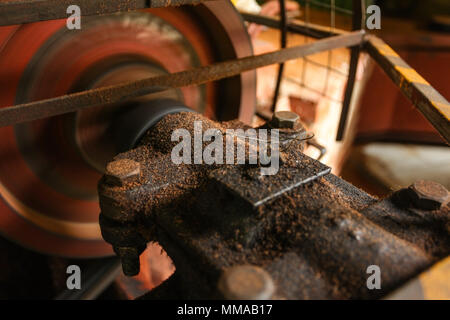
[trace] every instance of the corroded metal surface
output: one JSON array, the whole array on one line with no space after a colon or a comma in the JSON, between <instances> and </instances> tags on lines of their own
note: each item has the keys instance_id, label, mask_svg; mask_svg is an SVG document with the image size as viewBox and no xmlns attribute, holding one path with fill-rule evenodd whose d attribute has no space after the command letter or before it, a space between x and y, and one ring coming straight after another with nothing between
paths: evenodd
<instances>
[{"instance_id":1,"label":"corroded metal surface","mask_svg":"<svg viewBox=\"0 0 450 320\"><path fill-rule=\"evenodd\" d=\"M139 162L142 170L138 181L121 186L109 184L105 176L99 183L99 192L102 211L100 222L104 238L119 251L123 248L135 248L136 253L146 242L156 241L164 248L176 265L176 273L164 284L143 298L221 298L231 295L229 284L225 290L222 281L234 267L251 265L264 270L269 280L249 281L244 287L236 286L237 291L257 293L264 292L265 283L274 282L273 299L325 299L380 298L450 253L450 234L447 226L450 220L449 206L434 211L417 209L410 198L402 196L404 189L383 200L376 199L328 172L323 165L301 153L302 147L299 143L282 152L280 173L272 176L262 176L254 172L259 167L252 165L175 165L170 158L171 150L178 143L170 141L173 129L184 128L193 134L193 121L203 120L203 129L248 128L239 122L215 123L191 112L168 115L150 130L137 148L117 156L115 160L128 159ZM381 290L370 290L367 286L367 268L373 265L381 267ZM138 270L139 262L135 253L134 260L130 254L124 262L124 268L132 274ZM265 201L257 201L268 193L273 196Z\"/></svg>"}]
</instances>

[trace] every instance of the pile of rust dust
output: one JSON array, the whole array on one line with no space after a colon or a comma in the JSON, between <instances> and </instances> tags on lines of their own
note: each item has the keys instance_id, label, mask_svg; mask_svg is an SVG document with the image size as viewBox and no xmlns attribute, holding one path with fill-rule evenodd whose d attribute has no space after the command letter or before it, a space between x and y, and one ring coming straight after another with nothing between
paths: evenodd
<instances>
[{"instance_id":1,"label":"pile of rust dust","mask_svg":"<svg viewBox=\"0 0 450 320\"><path fill-rule=\"evenodd\" d=\"M438 210L425 211L399 205L394 200L395 194L383 200L376 199L330 173L330 168L302 153L302 143L293 143L281 152L279 172L271 177L259 174L260 165L202 164L174 164L171 160L171 152L178 142L171 139L174 129L184 128L194 136L194 121L202 121L202 130L216 129L223 133L230 128L248 128L238 121L217 123L194 113L179 113L167 116L150 129L137 148L117 156L114 160L127 159L139 164L140 170L137 178L121 185L111 184L105 176L99 183L100 204L102 208L101 225L104 238L116 248L142 247L148 242L159 242L174 262L177 271L168 281L143 297L147 299L160 298L219 298L223 296L217 285L221 274L231 266L242 265L257 265L269 274L275 284L273 299L363 299L380 298L450 253L450 214L448 205ZM381 271L381 290L372 290L367 287L368 266L377 265ZM252 147L246 145L246 153Z\"/></svg>"}]
</instances>

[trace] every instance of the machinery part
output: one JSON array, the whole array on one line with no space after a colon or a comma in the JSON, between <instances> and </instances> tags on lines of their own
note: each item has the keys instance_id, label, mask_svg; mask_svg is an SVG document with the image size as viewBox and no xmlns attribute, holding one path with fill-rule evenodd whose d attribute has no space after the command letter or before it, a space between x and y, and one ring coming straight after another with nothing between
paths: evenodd
<instances>
[{"instance_id":1,"label":"machinery part","mask_svg":"<svg viewBox=\"0 0 450 320\"><path fill-rule=\"evenodd\" d=\"M361 299L382 297L450 253L450 234L447 226L450 220L450 211L448 206L435 210L421 210L396 201L406 190L400 190L380 201L374 198L330 173L330 168L302 154L302 144L293 138L289 148L281 152L282 159L278 174L263 176L259 174L259 165L220 165L176 164L171 161L171 151L178 143L170 140L174 129L184 128L194 137L194 122L203 121L202 130L214 129L224 133L226 129L249 128L239 121L219 123L211 121L198 114L182 112L166 116L150 129L137 148L118 155L114 160L127 159L139 162L142 171L139 181L118 187L108 183L107 177L103 177L99 184L100 205L102 210L100 224L104 238L116 248L124 247L136 248L136 252L149 241L160 243L176 265L176 272L167 282L149 293L144 298L207 298L219 298L230 293L232 284L239 288L236 282L224 287L222 275L230 268L248 265L263 269L274 282L273 299ZM370 290L367 286L367 268L372 265L380 266L382 286L380 290ZM137 257L133 257L134 268L123 267L130 275L136 272Z\"/></svg>"},{"instance_id":2,"label":"machinery part","mask_svg":"<svg viewBox=\"0 0 450 320\"><path fill-rule=\"evenodd\" d=\"M273 113L271 120L267 124L261 127L264 128L279 129L279 134L281 139L280 146L280 150L283 151L288 150L291 146L294 140L300 151L303 151L305 147L305 142L308 143L315 135L311 132L307 132L303 125L300 121L300 117L296 113L289 111L278 111Z\"/></svg>"},{"instance_id":3,"label":"machinery part","mask_svg":"<svg viewBox=\"0 0 450 320\"><path fill-rule=\"evenodd\" d=\"M237 75L247 71L272 64L290 60L323 51L360 44L363 39L364 32L354 32L348 34L318 41L315 43L288 48L273 52L220 63L187 71L179 72L164 76L150 78L98 89L93 91L87 91L15 106L0 109L0 127L62 114L102 104L117 102L146 94L154 93L190 85L197 85Z\"/></svg>"},{"instance_id":4,"label":"machinery part","mask_svg":"<svg viewBox=\"0 0 450 320\"><path fill-rule=\"evenodd\" d=\"M192 110L178 101L170 99L160 99L150 101L150 103L140 103L139 105L132 108L126 108L120 116L115 119L115 121L112 125L112 131L119 133L116 136L119 152L124 152L133 148L137 145L138 142L149 129L165 116L172 113L185 112L191 112ZM109 158L111 159L113 155Z\"/></svg>"},{"instance_id":5,"label":"machinery part","mask_svg":"<svg viewBox=\"0 0 450 320\"><path fill-rule=\"evenodd\" d=\"M140 132L127 132L115 137L117 118L130 119L127 128L146 130L145 120L153 116L146 113L158 101L166 99L176 100L209 117L223 119L239 118L249 122L254 112L255 98L255 71L250 71L226 80L172 90L156 95L142 95L134 100L128 95L126 103L112 104L111 96L104 95L96 107L57 117L1 128L0 155L0 191L2 199L0 203L0 231L6 237L40 252L70 257L96 257L113 254L110 246L103 241L98 223L99 209L96 186L106 164L112 156L131 147ZM92 94L100 88L137 80L175 73L220 61L239 58L252 55L251 44L240 16L228 1L213 1L193 7L156 9L106 16L84 17L82 30L67 30L65 19L0 28L0 78L9 80L0 87L0 103L1 107L64 95L86 90ZM58 105L54 105L52 110L76 111L63 101ZM1 12L11 4L1 3ZM43 5L45 1L40 1L29 5ZM51 112L42 114L39 118L50 116Z\"/></svg>"},{"instance_id":6,"label":"machinery part","mask_svg":"<svg viewBox=\"0 0 450 320\"><path fill-rule=\"evenodd\" d=\"M140 267L139 262L139 257L141 253L145 250L145 245L140 247L114 247L114 251L121 261L124 274L129 275L138 275Z\"/></svg>"},{"instance_id":7,"label":"machinery part","mask_svg":"<svg viewBox=\"0 0 450 320\"><path fill-rule=\"evenodd\" d=\"M301 138L305 139L307 144L315 148L319 151L319 155L316 160L320 160L326 153L327 151L326 147L317 142L311 135L306 135ZM274 113L271 112L262 108L257 108L257 115L260 117L264 120L273 122ZM294 116L291 117L296 119L294 120L300 123L300 119ZM275 126L276 128L276 123Z\"/></svg>"},{"instance_id":8,"label":"machinery part","mask_svg":"<svg viewBox=\"0 0 450 320\"><path fill-rule=\"evenodd\" d=\"M129 183L137 182L140 176L141 171L139 163L135 161L127 159L119 159L121 160L114 161L107 164L105 175L107 177L108 183L114 185L119 186L123 186Z\"/></svg>"},{"instance_id":9,"label":"machinery part","mask_svg":"<svg viewBox=\"0 0 450 320\"><path fill-rule=\"evenodd\" d=\"M450 199L449 194L446 188L440 184L432 181L419 180L417 181L409 187L412 202L417 208L425 210L436 210L446 206Z\"/></svg>"},{"instance_id":10,"label":"machinery part","mask_svg":"<svg viewBox=\"0 0 450 320\"><path fill-rule=\"evenodd\" d=\"M224 271L219 280L218 288L225 298L229 300L267 300L271 298L275 290L274 282L268 273L263 269L258 267L247 265L242 266L234 266Z\"/></svg>"},{"instance_id":11,"label":"machinery part","mask_svg":"<svg viewBox=\"0 0 450 320\"><path fill-rule=\"evenodd\" d=\"M300 117L295 113L294 112L286 111L278 111L273 113L271 124L274 128L284 128L293 129Z\"/></svg>"}]
</instances>

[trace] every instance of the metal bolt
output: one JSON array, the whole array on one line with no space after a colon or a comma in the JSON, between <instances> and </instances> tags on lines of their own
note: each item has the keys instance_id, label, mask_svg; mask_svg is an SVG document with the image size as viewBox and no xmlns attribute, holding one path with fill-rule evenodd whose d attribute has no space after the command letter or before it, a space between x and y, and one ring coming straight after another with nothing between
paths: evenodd
<instances>
[{"instance_id":1,"label":"metal bolt","mask_svg":"<svg viewBox=\"0 0 450 320\"><path fill-rule=\"evenodd\" d=\"M114 247L114 251L121 260L122 267L123 273L127 276L134 276L140 273L140 262L139 257L143 250L133 247Z\"/></svg>"},{"instance_id":2,"label":"metal bolt","mask_svg":"<svg viewBox=\"0 0 450 320\"><path fill-rule=\"evenodd\" d=\"M300 117L296 113L288 111L279 111L274 113L271 121L271 125L276 128L286 128L293 129L297 123Z\"/></svg>"},{"instance_id":3,"label":"metal bolt","mask_svg":"<svg viewBox=\"0 0 450 320\"><path fill-rule=\"evenodd\" d=\"M229 268L220 277L218 286L219 290L226 299L231 300L265 300L271 298L275 290L275 285L270 275L260 267L248 265L242 265Z\"/></svg>"},{"instance_id":4,"label":"metal bolt","mask_svg":"<svg viewBox=\"0 0 450 320\"><path fill-rule=\"evenodd\" d=\"M106 170L106 174L107 182L113 185L122 186L132 182L136 182L140 175L140 165L138 162L128 159L118 159L120 160L113 161L107 164Z\"/></svg>"},{"instance_id":5,"label":"metal bolt","mask_svg":"<svg viewBox=\"0 0 450 320\"><path fill-rule=\"evenodd\" d=\"M450 199L448 190L440 184L432 181L420 180L410 186L409 188L413 204L419 209L428 210L435 210L439 209L444 206L448 203Z\"/></svg>"}]
</instances>

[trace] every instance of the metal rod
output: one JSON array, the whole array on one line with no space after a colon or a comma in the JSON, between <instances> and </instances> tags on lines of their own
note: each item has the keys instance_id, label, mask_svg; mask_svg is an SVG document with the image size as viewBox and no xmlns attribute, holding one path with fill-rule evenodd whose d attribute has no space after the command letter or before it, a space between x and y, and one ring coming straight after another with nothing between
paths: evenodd
<instances>
[{"instance_id":1,"label":"metal rod","mask_svg":"<svg viewBox=\"0 0 450 320\"><path fill-rule=\"evenodd\" d=\"M232 60L177 73L114 85L38 101L4 108L0 109L0 127L6 126L72 112L89 107L120 102L132 98L173 88L177 88L190 85L197 85L237 75L243 72L278 63L333 49L352 46L359 44L364 40L364 32L358 31L317 41L311 44L296 46L269 53Z\"/></svg>"},{"instance_id":2,"label":"metal rod","mask_svg":"<svg viewBox=\"0 0 450 320\"><path fill-rule=\"evenodd\" d=\"M336 137L336 141L341 141L343 140L347 122L347 120L353 94L354 84L355 86L357 68L359 59L360 51L359 47L357 48L352 48L351 51L350 60L349 73L345 91L339 123Z\"/></svg>"},{"instance_id":3,"label":"metal rod","mask_svg":"<svg viewBox=\"0 0 450 320\"><path fill-rule=\"evenodd\" d=\"M305 84L306 74L308 66L308 59L305 57L303 57L302 62L303 62L301 70L301 74L300 78L302 87ZM305 27L309 29L310 23L310 4L309 0L306 0L305 7L304 19ZM308 43L310 41L309 40L308 36L304 36L304 43Z\"/></svg>"},{"instance_id":4,"label":"metal rod","mask_svg":"<svg viewBox=\"0 0 450 320\"><path fill-rule=\"evenodd\" d=\"M336 137L336 141L340 141L343 139L346 127L347 120L353 95L353 91L356 79L356 74L359 60L360 52L360 45L354 46L351 50L349 72L348 78L345 90L344 99L342 106L341 114L340 118ZM366 8L363 4L363 0L353 0L353 15L352 30L359 30L362 25L362 20L363 8Z\"/></svg>"},{"instance_id":5,"label":"metal rod","mask_svg":"<svg viewBox=\"0 0 450 320\"><path fill-rule=\"evenodd\" d=\"M333 53L332 51L328 51L328 56L326 70L326 80L324 86L324 90L323 88L324 95L327 95L330 77L330 73L332 70ZM331 4L330 21L330 29L332 30L335 26L335 0L330 0Z\"/></svg>"},{"instance_id":6,"label":"metal rod","mask_svg":"<svg viewBox=\"0 0 450 320\"><path fill-rule=\"evenodd\" d=\"M280 9L281 17L280 24L281 36L280 45L281 49L286 48L287 42L287 20L285 0L279 0ZM283 76L284 66L284 62L279 64L278 72L277 77L276 84L274 92L272 105L271 109L273 113L275 111L278 100L279 94L281 87L281 83Z\"/></svg>"},{"instance_id":7,"label":"metal rod","mask_svg":"<svg viewBox=\"0 0 450 320\"><path fill-rule=\"evenodd\" d=\"M50 0L39 0L11 1L3 2L0 0L0 26L28 23L49 20L68 18L67 8L74 4L80 7L82 16L87 16L113 13L131 11L148 8L157 8L190 4L198 4L203 2L212 0L119 0Z\"/></svg>"},{"instance_id":8,"label":"metal rod","mask_svg":"<svg viewBox=\"0 0 450 320\"><path fill-rule=\"evenodd\" d=\"M348 77L348 73L332 67L327 68L329 71L346 78ZM308 61L308 63L312 64L319 67L324 67L324 65L322 63L314 61L314 60L306 58L303 58Z\"/></svg>"},{"instance_id":9,"label":"metal rod","mask_svg":"<svg viewBox=\"0 0 450 320\"><path fill-rule=\"evenodd\" d=\"M328 3L324 3L317 1L313 0L309 0L310 3L316 6L328 9L332 8L331 7L331 5L326 4ZM349 15L352 15L353 13L353 11L343 8L339 7L335 7L335 10L342 13Z\"/></svg>"},{"instance_id":10,"label":"metal rod","mask_svg":"<svg viewBox=\"0 0 450 320\"><path fill-rule=\"evenodd\" d=\"M301 21L290 21L287 25L287 31L290 32L303 35L317 39L320 39L332 36L338 35L342 35L348 33L348 31L343 30L335 28L331 29L319 25L308 23L308 25ZM241 12L241 14L245 21L254 23L266 26L270 28L279 29L280 27L280 19L273 18L265 16Z\"/></svg>"},{"instance_id":11,"label":"metal rod","mask_svg":"<svg viewBox=\"0 0 450 320\"><path fill-rule=\"evenodd\" d=\"M323 93L321 91L309 86L303 82L299 81L298 80L291 77L286 77L285 79L290 82L302 88L306 89L324 97L324 98L337 103L341 103L342 101L340 100Z\"/></svg>"},{"instance_id":12,"label":"metal rod","mask_svg":"<svg viewBox=\"0 0 450 320\"><path fill-rule=\"evenodd\" d=\"M261 107L257 107L256 110L256 115L263 119L267 121L270 121L272 119L272 115L273 113L269 110Z\"/></svg>"},{"instance_id":13,"label":"metal rod","mask_svg":"<svg viewBox=\"0 0 450 320\"><path fill-rule=\"evenodd\" d=\"M428 120L437 130L450 145L450 103L421 76L402 59L398 55L395 51L382 40L374 36L370 36L364 46L367 51L370 55L386 73L400 89L403 93L412 103Z\"/></svg>"},{"instance_id":14,"label":"metal rod","mask_svg":"<svg viewBox=\"0 0 450 320\"><path fill-rule=\"evenodd\" d=\"M317 141L314 137L313 139L307 140L306 143L311 146L315 147L319 152L319 156L315 159L317 160L321 160L326 153L327 151L326 147L317 142Z\"/></svg>"}]
</instances>

